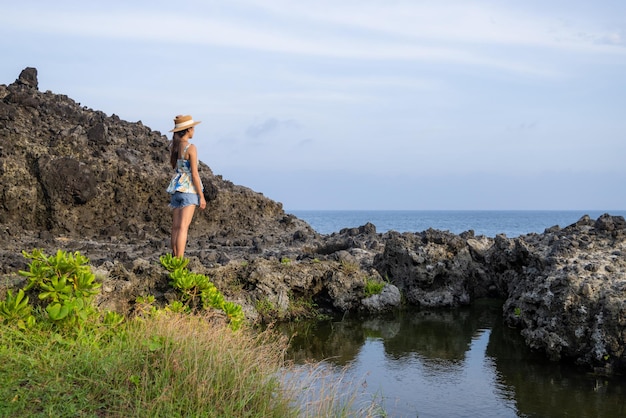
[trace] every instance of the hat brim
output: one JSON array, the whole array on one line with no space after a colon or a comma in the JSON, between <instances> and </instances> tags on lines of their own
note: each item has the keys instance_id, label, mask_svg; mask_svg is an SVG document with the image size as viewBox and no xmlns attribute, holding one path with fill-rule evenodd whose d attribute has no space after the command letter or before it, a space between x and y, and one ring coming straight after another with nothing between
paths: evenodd
<instances>
[{"instance_id":1,"label":"hat brim","mask_svg":"<svg viewBox=\"0 0 626 418\"><path fill-rule=\"evenodd\" d=\"M193 123L188 126L181 127L170 130L169 132L177 132L185 130L195 126L200 123L202 122L200 121L194 121Z\"/></svg>"}]
</instances>

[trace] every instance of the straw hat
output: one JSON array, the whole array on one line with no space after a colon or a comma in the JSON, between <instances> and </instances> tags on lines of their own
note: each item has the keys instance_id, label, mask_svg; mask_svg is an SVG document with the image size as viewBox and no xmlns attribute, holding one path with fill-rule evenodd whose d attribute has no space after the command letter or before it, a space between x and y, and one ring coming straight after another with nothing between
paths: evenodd
<instances>
[{"instance_id":1,"label":"straw hat","mask_svg":"<svg viewBox=\"0 0 626 418\"><path fill-rule=\"evenodd\" d=\"M175 124L175 128L169 131L172 132L176 132L184 130L194 126L202 122L200 121L194 121L190 115L177 115L174 120Z\"/></svg>"}]
</instances>

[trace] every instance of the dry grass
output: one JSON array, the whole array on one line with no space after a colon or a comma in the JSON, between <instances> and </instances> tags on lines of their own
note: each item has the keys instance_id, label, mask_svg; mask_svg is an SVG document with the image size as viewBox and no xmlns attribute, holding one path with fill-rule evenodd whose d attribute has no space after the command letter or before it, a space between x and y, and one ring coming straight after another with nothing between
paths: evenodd
<instances>
[{"instance_id":1,"label":"dry grass","mask_svg":"<svg viewBox=\"0 0 626 418\"><path fill-rule=\"evenodd\" d=\"M69 416L106 417L364 417L384 415L370 402L362 401L355 385L330 372L323 363L304 366L285 365L284 359L287 343L285 337L271 330L260 332L248 329L233 331L220 321L210 317L163 313L151 317L129 321L123 331L107 338L96 337L82 342L68 341L48 330L20 330L3 327L0 331L0 400L0 416L25 417Z\"/></svg>"},{"instance_id":2,"label":"dry grass","mask_svg":"<svg viewBox=\"0 0 626 418\"><path fill-rule=\"evenodd\" d=\"M141 370L132 379L138 389L126 406L136 411L145 411L147 416L174 416L180 414L187 416L228 416L237 417L252 416L282 417L292 415L289 400L275 395L279 390L279 381L273 377L281 368L286 341L275 333L267 332L261 333L245 330L234 332L209 320L205 317L184 315L159 315L133 327L129 334L129 340L138 343L134 350L143 351L146 355Z\"/></svg>"},{"instance_id":3,"label":"dry grass","mask_svg":"<svg viewBox=\"0 0 626 418\"><path fill-rule=\"evenodd\" d=\"M289 395L298 406L298 417L383 417L387 415L382 407L365 390L367 385L366 380L350 377L347 368L338 368L326 362L319 362L290 367L284 370L282 380L285 388L291 388Z\"/></svg>"}]
</instances>

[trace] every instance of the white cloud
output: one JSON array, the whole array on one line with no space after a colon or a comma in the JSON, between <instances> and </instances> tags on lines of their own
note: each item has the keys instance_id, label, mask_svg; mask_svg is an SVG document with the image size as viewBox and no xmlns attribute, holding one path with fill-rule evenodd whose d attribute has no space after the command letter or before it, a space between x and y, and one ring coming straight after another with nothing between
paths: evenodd
<instances>
[{"instance_id":1,"label":"white cloud","mask_svg":"<svg viewBox=\"0 0 626 418\"><path fill-rule=\"evenodd\" d=\"M425 4L411 1L341 1L294 2L293 1L229 2L217 7L212 3L197 6L197 12L190 16L187 10L178 14L175 7L163 12L149 7L123 12L113 8L75 10L70 14L61 7L33 14L28 20L32 31L62 33L73 36L157 42L169 44L180 43L247 49L266 52L345 59L426 61L478 66L509 72L539 76L553 76L559 73L539 60L521 59L515 54L499 48L536 47L578 52L613 53L626 54L618 32L598 31L593 23L565 23L557 16L546 16L537 12L507 9L480 2L452 1ZM3 23L10 26L21 21L22 10L17 8L4 13ZM250 8L245 14L240 11L246 7Z\"/></svg>"}]
</instances>

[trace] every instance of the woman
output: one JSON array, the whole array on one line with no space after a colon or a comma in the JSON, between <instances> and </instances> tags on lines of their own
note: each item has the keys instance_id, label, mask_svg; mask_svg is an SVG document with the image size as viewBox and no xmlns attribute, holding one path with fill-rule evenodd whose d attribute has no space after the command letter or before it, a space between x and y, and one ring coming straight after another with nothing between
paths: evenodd
<instances>
[{"instance_id":1,"label":"woman","mask_svg":"<svg viewBox=\"0 0 626 418\"><path fill-rule=\"evenodd\" d=\"M202 183L198 173L198 159L196 146L188 142L193 138L195 127L201 121L194 121L190 115L179 115L174 118L175 126L170 132L174 132L171 146L170 163L176 172L167 189L171 196L170 206L173 210L173 217L171 239L172 250L175 257L183 257L187 241L188 229L193 217L196 205L203 210L206 206Z\"/></svg>"}]
</instances>

